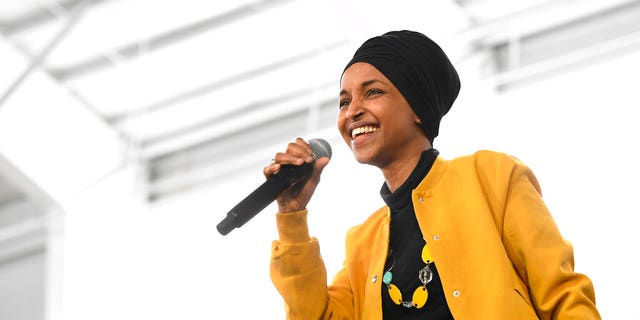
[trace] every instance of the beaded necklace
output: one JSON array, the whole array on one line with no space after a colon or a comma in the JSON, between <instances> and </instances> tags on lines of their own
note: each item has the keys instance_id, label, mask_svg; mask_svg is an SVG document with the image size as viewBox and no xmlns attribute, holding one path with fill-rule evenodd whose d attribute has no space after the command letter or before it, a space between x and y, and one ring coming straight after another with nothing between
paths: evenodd
<instances>
[{"instance_id":1,"label":"beaded necklace","mask_svg":"<svg viewBox=\"0 0 640 320\"><path fill-rule=\"evenodd\" d=\"M396 261L393 255L393 249L390 249L389 256L393 258L393 262L390 268L383 274L383 282L387 287L390 298L397 305L401 305L406 308L414 307L418 309L422 308L425 305L428 298L428 292L426 285L433 279L433 273L429 266L433 263L433 260L430 251L425 242L424 248L423 246L421 257L425 265L418 273L418 278L422 284L422 285L415 289L415 290L410 301L404 301L402 298L402 294L398 287L392 283L393 275L391 271L395 265Z\"/></svg>"}]
</instances>

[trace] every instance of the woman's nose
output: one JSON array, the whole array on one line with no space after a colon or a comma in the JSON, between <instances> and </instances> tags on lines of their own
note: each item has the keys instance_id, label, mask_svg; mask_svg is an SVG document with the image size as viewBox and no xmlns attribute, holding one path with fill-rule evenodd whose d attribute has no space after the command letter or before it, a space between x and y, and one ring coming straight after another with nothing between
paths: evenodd
<instances>
[{"instance_id":1,"label":"woman's nose","mask_svg":"<svg viewBox=\"0 0 640 320\"><path fill-rule=\"evenodd\" d=\"M345 117L350 120L355 120L361 117L364 113L364 111L359 102L353 101L352 101L347 110Z\"/></svg>"}]
</instances>

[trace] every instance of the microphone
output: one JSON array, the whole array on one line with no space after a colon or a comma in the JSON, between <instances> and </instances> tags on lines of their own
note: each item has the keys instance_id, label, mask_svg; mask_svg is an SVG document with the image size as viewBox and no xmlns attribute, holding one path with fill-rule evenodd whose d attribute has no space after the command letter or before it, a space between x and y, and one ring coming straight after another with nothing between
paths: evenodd
<instances>
[{"instance_id":1,"label":"microphone","mask_svg":"<svg viewBox=\"0 0 640 320\"><path fill-rule=\"evenodd\" d=\"M226 235L235 228L239 228L256 215L276 199L280 194L291 186L306 181L310 176L313 170L313 164L318 159L325 157L331 158L332 152L331 148L328 142L323 139L310 139L308 142L313 152L313 159L312 163L305 163L302 165L282 165L279 171L269 177L266 181L228 212L226 217L217 225L217 229L222 235Z\"/></svg>"}]
</instances>

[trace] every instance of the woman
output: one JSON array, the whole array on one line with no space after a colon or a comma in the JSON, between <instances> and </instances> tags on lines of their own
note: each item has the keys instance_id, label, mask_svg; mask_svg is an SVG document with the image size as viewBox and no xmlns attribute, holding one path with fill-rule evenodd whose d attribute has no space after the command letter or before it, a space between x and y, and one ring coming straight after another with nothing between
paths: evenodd
<instances>
[{"instance_id":1,"label":"woman","mask_svg":"<svg viewBox=\"0 0 640 320\"><path fill-rule=\"evenodd\" d=\"M342 74L337 125L340 132L358 162L379 167L385 180L380 194L387 205L374 213L362 224L351 229L346 236L346 257L343 268L328 286L317 240L309 235L306 220L306 206L319 182L322 170L328 163L327 157L316 160L311 178L303 185L290 190L279 197L277 220L279 239L272 245L271 278L284 299L287 319L599 319L592 282L586 276L573 272L573 249L561 236L541 197L539 185L533 173L517 159L501 153L484 151L452 160L443 160L432 146L441 119L448 111L458 95L460 84L456 71L440 47L421 33L410 31L394 31L368 40L358 49ZM265 176L273 175L283 164L296 165L312 162L312 151L305 141L297 138L264 169Z\"/></svg>"}]
</instances>

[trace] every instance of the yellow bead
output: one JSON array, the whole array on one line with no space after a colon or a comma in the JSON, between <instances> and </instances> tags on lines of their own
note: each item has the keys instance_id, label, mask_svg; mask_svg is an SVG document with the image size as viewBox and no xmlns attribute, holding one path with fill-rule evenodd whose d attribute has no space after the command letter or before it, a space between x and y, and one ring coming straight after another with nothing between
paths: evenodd
<instances>
[{"instance_id":1,"label":"yellow bead","mask_svg":"<svg viewBox=\"0 0 640 320\"><path fill-rule=\"evenodd\" d=\"M429 249L426 243L422 250L422 259L425 263L426 264L433 262L433 258Z\"/></svg>"},{"instance_id":2,"label":"yellow bead","mask_svg":"<svg viewBox=\"0 0 640 320\"><path fill-rule=\"evenodd\" d=\"M394 284L390 284L386 287L388 288L388 292L390 296L392 301L398 305L402 303L402 295L399 289Z\"/></svg>"},{"instance_id":3,"label":"yellow bead","mask_svg":"<svg viewBox=\"0 0 640 320\"><path fill-rule=\"evenodd\" d=\"M413 302L415 307L417 308L421 308L425 305L428 298L428 293L427 289L423 286L421 286L416 289L413 294L412 298L412 302Z\"/></svg>"}]
</instances>

